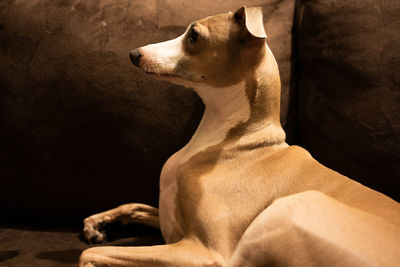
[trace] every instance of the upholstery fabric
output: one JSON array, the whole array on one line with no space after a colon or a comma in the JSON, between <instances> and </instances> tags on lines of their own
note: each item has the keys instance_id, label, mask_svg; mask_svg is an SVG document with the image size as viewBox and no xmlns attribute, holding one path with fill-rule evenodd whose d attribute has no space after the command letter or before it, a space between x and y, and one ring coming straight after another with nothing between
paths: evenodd
<instances>
[{"instance_id":1,"label":"upholstery fabric","mask_svg":"<svg viewBox=\"0 0 400 267\"><path fill-rule=\"evenodd\" d=\"M347 1L333 0L311 0L298 2L296 35L298 43L299 83L298 88L298 108L301 144L310 151L312 155L325 165L377 190L387 194L400 201L399 187L400 183L400 26L400 1L364 0Z\"/></svg>"},{"instance_id":2,"label":"upholstery fabric","mask_svg":"<svg viewBox=\"0 0 400 267\"><path fill-rule=\"evenodd\" d=\"M0 227L0 266L11 267L25 267L30 266L35 267L39 266L54 267L76 267L80 255L83 250L93 246L100 246L98 245L89 245L80 240L80 228L72 227L42 227L12 226ZM115 225L108 228L110 235L109 242L102 244L108 246L141 246L162 244L163 242L159 231L142 226L123 227Z\"/></svg>"},{"instance_id":3,"label":"upholstery fabric","mask_svg":"<svg viewBox=\"0 0 400 267\"><path fill-rule=\"evenodd\" d=\"M149 1L114 0L65 0L61 1L39 0L19 1L5 0L0 2L0 165L3 191L0 195L0 213L7 218L50 221L79 221L90 214L130 202L142 202L157 206L159 173L165 160L188 141L198 124L203 108L201 101L193 91L164 82L155 80L136 69L131 63L128 56L129 51L140 46L173 38L183 33L190 22L213 14L237 10L243 3L239 1L197 1L195 5L190 1L181 0ZM283 121L286 121L291 94L289 90L291 67L291 37L294 8L294 0L246 1L247 6L262 6L264 10L265 24L271 48L275 53L281 68L283 89Z\"/></svg>"}]
</instances>

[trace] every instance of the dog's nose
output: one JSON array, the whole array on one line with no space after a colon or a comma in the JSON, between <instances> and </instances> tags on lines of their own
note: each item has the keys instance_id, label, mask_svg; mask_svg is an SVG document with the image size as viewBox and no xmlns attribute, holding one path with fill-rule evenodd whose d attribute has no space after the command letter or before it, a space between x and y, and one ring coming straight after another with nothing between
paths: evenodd
<instances>
[{"instance_id":1,"label":"dog's nose","mask_svg":"<svg viewBox=\"0 0 400 267\"><path fill-rule=\"evenodd\" d=\"M142 56L139 50L140 49L136 49L132 50L129 54L131 60L134 65L139 66L140 60Z\"/></svg>"}]
</instances>

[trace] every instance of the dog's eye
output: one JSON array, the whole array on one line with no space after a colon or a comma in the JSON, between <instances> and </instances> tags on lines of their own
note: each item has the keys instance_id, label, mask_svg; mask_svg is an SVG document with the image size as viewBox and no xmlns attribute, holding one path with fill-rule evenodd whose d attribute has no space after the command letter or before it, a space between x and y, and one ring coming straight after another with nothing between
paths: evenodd
<instances>
[{"instance_id":1,"label":"dog's eye","mask_svg":"<svg viewBox=\"0 0 400 267\"><path fill-rule=\"evenodd\" d=\"M199 33L193 29L190 32L188 37L191 43L193 43L197 41L199 36Z\"/></svg>"}]
</instances>

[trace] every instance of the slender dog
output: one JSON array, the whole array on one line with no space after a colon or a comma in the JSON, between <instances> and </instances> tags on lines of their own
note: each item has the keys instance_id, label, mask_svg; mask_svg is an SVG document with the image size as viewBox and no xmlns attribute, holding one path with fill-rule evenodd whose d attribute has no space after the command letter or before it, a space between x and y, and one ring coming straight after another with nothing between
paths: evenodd
<instances>
[{"instance_id":1,"label":"slender dog","mask_svg":"<svg viewBox=\"0 0 400 267\"><path fill-rule=\"evenodd\" d=\"M201 97L206 107L200 125L188 144L168 159L161 171L159 209L142 204L127 204L105 212L91 216L84 220L84 233L87 240L100 243L106 239L101 226L114 221L141 223L160 228L167 245L143 247L95 247L84 251L80 258L80 266L256 266L277 265L300 266L400 266L400 205L391 199L321 165L303 148L285 144L285 134L280 124L280 79L277 64L266 42L261 9L241 7L238 11L205 18L191 24L184 34L172 40L135 49L129 55L136 66L151 76L194 89Z\"/></svg>"}]
</instances>

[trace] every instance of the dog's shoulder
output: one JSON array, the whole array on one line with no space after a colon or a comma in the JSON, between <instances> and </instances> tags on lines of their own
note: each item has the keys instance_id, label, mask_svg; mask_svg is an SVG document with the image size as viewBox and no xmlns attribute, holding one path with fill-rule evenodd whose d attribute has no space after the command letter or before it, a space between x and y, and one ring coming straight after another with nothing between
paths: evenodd
<instances>
[{"instance_id":1,"label":"dog's shoulder","mask_svg":"<svg viewBox=\"0 0 400 267\"><path fill-rule=\"evenodd\" d=\"M302 161L314 161L314 159L310 153L305 149L304 148L297 145L292 145L281 149L277 152L275 156L278 157L284 157L286 161L287 160Z\"/></svg>"}]
</instances>

